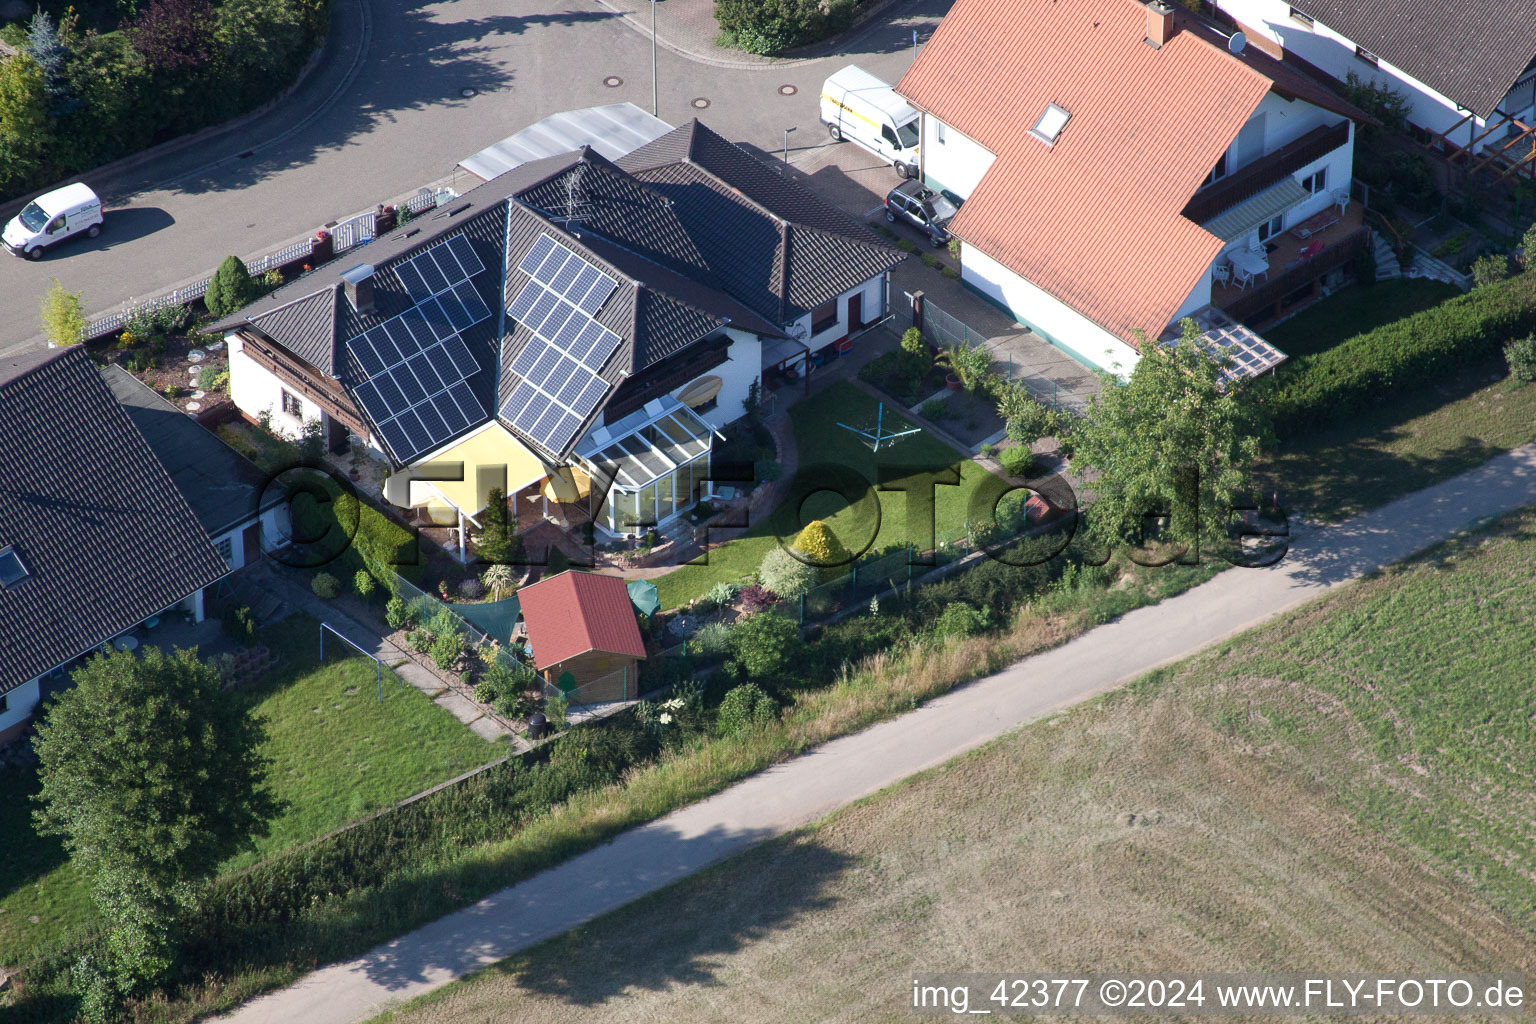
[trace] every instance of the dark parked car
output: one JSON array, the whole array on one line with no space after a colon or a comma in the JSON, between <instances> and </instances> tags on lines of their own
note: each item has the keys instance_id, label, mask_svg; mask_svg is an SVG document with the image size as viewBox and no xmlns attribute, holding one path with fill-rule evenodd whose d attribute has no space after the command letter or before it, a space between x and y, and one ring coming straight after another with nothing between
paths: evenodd
<instances>
[{"instance_id":1,"label":"dark parked car","mask_svg":"<svg viewBox=\"0 0 1536 1024\"><path fill-rule=\"evenodd\" d=\"M905 181L890 191L885 200L885 215L889 222L905 221L927 234L935 247L947 244L950 237L945 226L957 211L956 205L943 194L914 179Z\"/></svg>"}]
</instances>

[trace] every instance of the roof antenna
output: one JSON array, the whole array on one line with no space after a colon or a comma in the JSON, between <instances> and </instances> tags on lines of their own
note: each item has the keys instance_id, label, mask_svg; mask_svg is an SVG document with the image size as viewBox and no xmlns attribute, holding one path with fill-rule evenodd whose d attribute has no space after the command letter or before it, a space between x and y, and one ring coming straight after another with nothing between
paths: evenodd
<instances>
[{"instance_id":1,"label":"roof antenna","mask_svg":"<svg viewBox=\"0 0 1536 1024\"><path fill-rule=\"evenodd\" d=\"M590 213L590 204L584 179L588 165L583 161L576 165L566 179L566 196L563 210L559 212L557 219L564 220L567 230L574 231Z\"/></svg>"}]
</instances>

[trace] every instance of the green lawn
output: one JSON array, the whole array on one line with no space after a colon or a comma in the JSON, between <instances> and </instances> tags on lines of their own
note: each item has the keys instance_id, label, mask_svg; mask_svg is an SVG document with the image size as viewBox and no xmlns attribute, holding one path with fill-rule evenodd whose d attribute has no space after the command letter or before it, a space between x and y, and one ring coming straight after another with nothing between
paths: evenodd
<instances>
[{"instance_id":1,"label":"green lawn","mask_svg":"<svg viewBox=\"0 0 1536 1024\"><path fill-rule=\"evenodd\" d=\"M273 762L269 776L270 787L288 805L253 852L238 856L225 867L234 869L284 847L315 837L369 811L412 794L507 753L504 745L480 739L422 694L385 669L382 703L378 702L373 663L356 656L341 657L342 646L327 644L327 664L319 665L318 622L307 615L294 615L268 629L261 638L282 660L259 687L229 696L248 701L254 713L269 724L266 752ZM26 779L26 786L0 788L0 835L6 836L0 865L0 964L26 950L52 946L95 917L80 873L69 863L57 842L36 837L30 826L28 799L36 787L33 776L11 773L3 779Z\"/></svg>"},{"instance_id":2,"label":"green lawn","mask_svg":"<svg viewBox=\"0 0 1536 1024\"><path fill-rule=\"evenodd\" d=\"M1503 359L1471 365L1434 387L1403 395L1340 426L1288 444L1284 451L1271 455L1262 468L1267 490L1278 490L1291 511L1334 522L1471 469L1497 455L1536 438L1536 386L1522 384L1508 376Z\"/></svg>"},{"instance_id":3,"label":"green lawn","mask_svg":"<svg viewBox=\"0 0 1536 1024\"><path fill-rule=\"evenodd\" d=\"M828 482L837 482L861 499L852 504L831 489L809 495L801 510L782 505L738 538L709 552L707 566L685 565L656 580L663 609L679 607L723 581L737 583L756 571L764 556L780 540L792 541L803 524L817 518L826 520L840 540L853 552L868 546L874 550L911 541L926 544L925 538L908 535L906 493L872 491L880 466L900 480L917 467L960 467L960 485L935 487L935 532L940 536L952 536L964 530L968 502L977 485L990 475L961 453L924 433L904 439L876 454L858 436L838 426L839 422L872 429L878 402L849 383L840 382L790 408L802 473L809 479L816 463L826 468ZM887 431L911 428L912 424L886 408L884 426Z\"/></svg>"},{"instance_id":4,"label":"green lawn","mask_svg":"<svg viewBox=\"0 0 1536 1024\"><path fill-rule=\"evenodd\" d=\"M1368 287L1350 287L1324 299L1277 326L1261 332L1264 338L1290 356L1295 357L1328 349L1345 339L1432 307L1462 292L1454 286L1434 280L1405 278L1384 281Z\"/></svg>"}]
</instances>

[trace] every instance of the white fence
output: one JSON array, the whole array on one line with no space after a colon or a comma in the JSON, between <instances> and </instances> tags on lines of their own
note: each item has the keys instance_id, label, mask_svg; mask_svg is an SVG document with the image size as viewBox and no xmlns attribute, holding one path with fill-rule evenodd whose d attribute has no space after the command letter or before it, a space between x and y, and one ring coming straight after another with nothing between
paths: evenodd
<instances>
[{"instance_id":1,"label":"white fence","mask_svg":"<svg viewBox=\"0 0 1536 1024\"><path fill-rule=\"evenodd\" d=\"M210 282L211 276L140 302L127 304L120 309L89 319L81 332L81 341L115 333L123 329L136 313L155 310L173 305L185 305L203 297ZM375 236L376 211L369 211L338 223L331 231L333 246L333 257L372 240ZM259 258L243 260L249 275L256 277L308 255L313 249L313 239L306 239ZM399 207L414 215L436 207L455 197L451 189L436 189L423 189L400 203Z\"/></svg>"}]
</instances>

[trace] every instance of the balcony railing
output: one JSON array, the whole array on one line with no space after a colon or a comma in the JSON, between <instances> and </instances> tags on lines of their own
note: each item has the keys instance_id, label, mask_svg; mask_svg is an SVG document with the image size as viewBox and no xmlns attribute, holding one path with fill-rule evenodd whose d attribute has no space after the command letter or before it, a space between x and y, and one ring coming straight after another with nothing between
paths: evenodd
<instances>
[{"instance_id":1,"label":"balcony railing","mask_svg":"<svg viewBox=\"0 0 1536 1024\"><path fill-rule=\"evenodd\" d=\"M1336 125L1315 128L1287 145L1197 192L1183 210L1183 215L1198 224L1202 224L1260 192L1327 154L1347 144L1349 139L1349 121L1343 121Z\"/></svg>"},{"instance_id":2,"label":"balcony railing","mask_svg":"<svg viewBox=\"0 0 1536 1024\"><path fill-rule=\"evenodd\" d=\"M1234 319L1246 322L1252 320L1268 320L1278 315L1285 298L1352 260L1356 254L1371 246L1371 228L1361 227L1323 250L1316 256L1285 271L1272 280L1223 305L1225 312Z\"/></svg>"}]
</instances>

